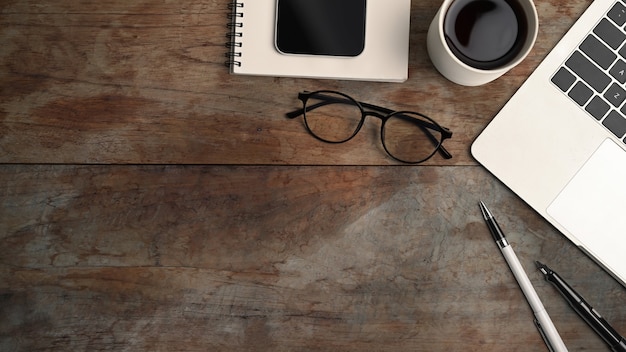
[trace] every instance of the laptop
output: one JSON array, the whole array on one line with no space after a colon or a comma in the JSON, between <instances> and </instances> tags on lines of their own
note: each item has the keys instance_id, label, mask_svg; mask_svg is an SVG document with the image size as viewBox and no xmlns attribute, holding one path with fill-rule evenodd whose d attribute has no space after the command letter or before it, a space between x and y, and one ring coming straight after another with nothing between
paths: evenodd
<instances>
[{"instance_id":1,"label":"laptop","mask_svg":"<svg viewBox=\"0 0 626 352\"><path fill-rule=\"evenodd\" d=\"M472 156L618 280L622 285L626 285L626 0L595 0L472 144Z\"/></svg>"}]
</instances>

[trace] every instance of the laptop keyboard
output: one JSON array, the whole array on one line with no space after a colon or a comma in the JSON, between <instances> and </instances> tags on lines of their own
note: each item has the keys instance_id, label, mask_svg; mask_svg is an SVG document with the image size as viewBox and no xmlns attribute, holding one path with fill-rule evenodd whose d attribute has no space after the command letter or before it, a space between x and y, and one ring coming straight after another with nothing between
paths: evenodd
<instances>
[{"instance_id":1,"label":"laptop keyboard","mask_svg":"<svg viewBox=\"0 0 626 352\"><path fill-rule=\"evenodd\" d=\"M626 69L626 5L618 0L553 76L550 80L590 115L603 125L616 136L626 142Z\"/></svg>"}]
</instances>

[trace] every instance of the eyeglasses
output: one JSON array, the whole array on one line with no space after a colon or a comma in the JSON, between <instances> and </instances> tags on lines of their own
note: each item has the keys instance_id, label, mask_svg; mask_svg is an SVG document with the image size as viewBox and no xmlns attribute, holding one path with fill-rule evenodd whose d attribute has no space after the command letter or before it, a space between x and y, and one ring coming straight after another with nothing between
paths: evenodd
<instances>
[{"instance_id":1,"label":"eyeglasses","mask_svg":"<svg viewBox=\"0 0 626 352\"><path fill-rule=\"evenodd\" d=\"M300 92L297 98L303 102L303 108L287 113L287 117L293 119L303 114L306 128L310 134L319 140L329 143L343 143L348 141L356 135L362 127L367 116L373 116L382 120L381 133L382 144L389 156L398 161L411 164L416 164L424 162L438 152L443 158L448 159L452 158L451 154L442 146L443 141L452 137L452 132L421 113L408 111L395 111L371 104L360 102L345 94L327 89L314 92Z\"/></svg>"}]
</instances>

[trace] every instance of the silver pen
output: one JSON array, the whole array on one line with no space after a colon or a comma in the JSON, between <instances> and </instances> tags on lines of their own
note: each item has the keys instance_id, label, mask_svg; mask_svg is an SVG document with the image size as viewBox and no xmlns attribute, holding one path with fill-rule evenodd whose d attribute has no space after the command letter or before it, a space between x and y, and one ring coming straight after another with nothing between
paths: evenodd
<instances>
[{"instance_id":1,"label":"silver pen","mask_svg":"<svg viewBox=\"0 0 626 352\"><path fill-rule=\"evenodd\" d=\"M535 316L535 323L541 335L550 351L561 352L568 351L558 332L536 292L512 248L506 239L495 219L485 204L481 200L480 205L481 211L490 231L515 277L531 308Z\"/></svg>"}]
</instances>

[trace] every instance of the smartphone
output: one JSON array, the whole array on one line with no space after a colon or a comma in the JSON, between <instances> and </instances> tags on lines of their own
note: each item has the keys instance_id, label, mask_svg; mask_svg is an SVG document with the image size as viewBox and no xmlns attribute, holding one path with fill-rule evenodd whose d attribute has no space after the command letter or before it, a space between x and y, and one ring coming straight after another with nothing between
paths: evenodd
<instances>
[{"instance_id":1,"label":"smartphone","mask_svg":"<svg viewBox=\"0 0 626 352\"><path fill-rule=\"evenodd\" d=\"M287 54L337 56L355 57L363 52L365 46L366 12L366 0L277 0L277 7L275 44L279 52Z\"/></svg>"}]
</instances>

